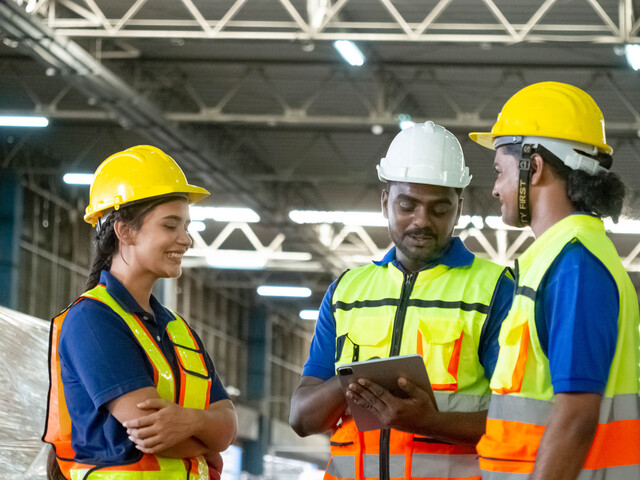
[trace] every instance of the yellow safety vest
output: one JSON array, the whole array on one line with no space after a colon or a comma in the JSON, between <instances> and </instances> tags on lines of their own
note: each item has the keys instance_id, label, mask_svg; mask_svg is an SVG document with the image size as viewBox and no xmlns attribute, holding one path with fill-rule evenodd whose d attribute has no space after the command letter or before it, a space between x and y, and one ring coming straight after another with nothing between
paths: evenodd
<instances>
[{"instance_id":1,"label":"yellow safety vest","mask_svg":"<svg viewBox=\"0 0 640 480\"><path fill-rule=\"evenodd\" d=\"M103 466L77 463L71 441L72 422L67 409L60 372L60 359L58 353L58 345L63 322L70 307L52 320L50 339L50 389L48 401L47 418L43 440L54 445L60 468L65 477L72 480L94 479L99 480L147 480L151 478L166 480L209 480L207 461L202 456L186 459L177 459L148 454L144 454L140 460L128 465ZM161 350L140 319L135 315L124 310L107 291L105 285L98 285L81 296L72 306L85 299L104 303L122 318L144 350L154 370L154 384L160 396L184 407L205 409L209 407L211 376L207 368L204 355L190 329L180 317L174 313L175 319L169 322L166 330L174 346L178 361L179 391L176 391L176 381L174 372Z\"/></svg>"},{"instance_id":2,"label":"yellow safety vest","mask_svg":"<svg viewBox=\"0 0 640 480\"><path fill-rule=\"evenodd\" d=\"M499 359L491 382L492 395L486 433L477 446L484 480L514 480L527 478L533 469L539 444L552 411L554 397L548 360L541 347L535 324L535 300L540 283L553 262L567 244L577 239L604 264L615 281L619 295L618 339L614 356L601 405L599 422L593 443L579 480L625 480L640 477L640 390L638 365L640 361L639 320L638 305L635 290L612 243L606 236L602 220L586 215L571 215L557 223L537 239L520 258L515 300L501 330Z\"/></svg>"},{"instance_id":3,"label":"yellow safety vest","mask_svg":"<svg viewBox=\"0 0 640 480\"><path fill-rule=\"evenodd\" d=\"M423 356L440 411L479 411L487 409L490 394L488 381L478 358L479 341L497 284L505 269L486 260L475 258L470 266L451 268L443 264L416 274L404 274L391 263L381 266L373 264L348 271L338 282L332 300L332 306L336 322L337 346L336 366L354 361L417 353ZM449 478L480 479L476 448L449 444L421 436L394 430L359 432L352 420L345 420L334 429L331 441L332 458L327 468L326 479L406 479Z\"/></svg>"}]
</instances>

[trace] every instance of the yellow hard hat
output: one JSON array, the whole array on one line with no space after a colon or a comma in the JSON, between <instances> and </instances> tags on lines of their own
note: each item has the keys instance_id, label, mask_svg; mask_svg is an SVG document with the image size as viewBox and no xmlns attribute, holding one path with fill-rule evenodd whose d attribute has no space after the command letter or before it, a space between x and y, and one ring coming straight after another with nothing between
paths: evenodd
<instances>
[{"instance_id":1,"label":"yellow hard hat","mask_svg":"<svg viewBox=\"0 0 640 480\"><path fill-rule=\"evenodd\" d=\"M116 209L125 204L143 199L175 193L183 193L188 195L189 203L194 203L206 197L210 194L206 189L188 184L184 173L173 159L161 150L155 147L141 144L110 156L99 166L95 173L90 192L90 200L85 212L84 220L94 226L107 210Z\"/></svg>"},{"instance_id":2,"label":"yellow hard hat","mask_svg":"<svg viewBox=\"0 0 640 480\"><path fill-rule=\"evenodd\" d=\"M540 82L523 88L511 97L504 105L491 132L475 132L468 134L472 140L487 148L494 149L493 141L498 136L524 136L547 137L574 141L594 146L601 152L612 154L613 150L606 142L604 117L600 109L591 96L584 91L572 85L556 82Z\"/></svg>"}]
</instances>

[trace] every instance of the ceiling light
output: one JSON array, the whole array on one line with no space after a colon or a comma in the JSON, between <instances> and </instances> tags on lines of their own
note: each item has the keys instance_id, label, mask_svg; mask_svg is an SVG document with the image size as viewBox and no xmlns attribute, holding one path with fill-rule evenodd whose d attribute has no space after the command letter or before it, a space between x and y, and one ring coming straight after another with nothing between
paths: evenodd
<instances>
[{"instance_id":1,"label":"ceiling light","mask_svg":"<svg viewBox=\"0 0 640 480\"><path fill-rule=\"evenodd\" d=\"M640 234L640 220L636 220L626 219L621 218L618 223L614 223L610 218L604 219L604 225L607 231L618 234Z\"/></svg>"},{"instance_id":2,"label":"ceiling light","mask_svg":"<svg viewBox=\"0 0 640 480\"><path fill-rule=\"evenodd\" d=\"M312 293L310 288L304 287L299 287L277 286L266 286L264 285L257 288L257 293L262 296L296 297L309 297Z\"/></svg>"},{"instance_id":3,"label":"ceiling light","mask_svg":"<svg viewBox=\"0 0 640 480\"><path fill-rule=\"evenodd\" d=\"M378 124L375 124L371 126L371 132L375 135L381 135L384 131L384 129L382 125Z\"/></svg>"},{"instance_id":4,"label":"ceiling light","mask_svg":"<svg viewBox=\"0 0 640 480\"><path fill-rule=\"evenodd\" d=\"M317 310L301 310L299 313L299 317L304 320L311 320L315 321L318 319L319 311Z\"/></svg>"},{"instance_id":5,"label":"ceiling light","mask_svg":"<svg viewBox=\"0 0 640 480\"><path fill-rule=\"evenodd\" d=\"M211 219L220 222L238 222L255 223L260 221L260 216L253 210L249 208L239 207L210 207L192 206L190 209L190 213L192 220L200 220Z\"/></svg>"},{"instance_id":6,"label":"ceiling light","mask_svg":"<svg viewBox=\"0 0 640 480\"><path fill-rule=\"evenodd\" d=\"M232 252L225 250L220 250L208 254L206 257L207 264L212 267L223 269L262 269L266 266L267 260L264 256L256 252Z\"/></svg>"},{"instance_id":7,"label":"ceiling light","mask_svg":"<svg viewBox=\"0 0 640 480\"><path fill-rule=\"evenodd\" d=\"M293 210L289 212L290 219L296 223L301 224L321 224L342 223L346 225L357 226L372 226L385 227L389 224L381 212L336 211Z\"/></svg>"},{"instance_id":8,"label":"ceiling light","mask_svg":"<svg viewBox=\"0 0 640 480\"><path fill-rule=\"evenodd\" d=\"M334 42L334 46L342 56L350 65L355 66L360 66L364 64L365 60L364 54L360 50L352 41L346 40L338 40Z\"/></svg>"},{"instance_id":9,"label":"ceiling light","mask_svg":"<svg viewBox=\"0 0 640 480\"><path fill-rule=\"evenodd\" d=\"M640 44L627 44L625 47L625 52L627 61L630 66L636 71L640 70Z\"/></svg>"},{"instance_id":10,"label":"ceiling light","mask_svg":"<svg viewBox=\"0 0 640 480\"><path fill-rule=\"evenodd\" d=\"M91 185L93 181L94 174L86 173L68 173L63 176L63 180L66 184L77 185Z\"/></svg>"},{"instance_id":11,"label":"ceiling light","mask_svg":"<svg viewBox=\"0 0 640 480\"><path fill-rule=\"evenodd\" d=\"M0 126L27 127L44 127L48 126L49 122L46 117L38 116L0 116Z\"/></svg>"},{"instance_id":12,"label":"ceiling light","mask_svg":"<svg viewBox=\"0 0 640 480\"><path fill-rule=\"evenodd\" d=\"M398 116L398 120L399 126L401 130L404 130L416 124L411 120L411 116L407 114L401 114L399 115Z\"/></svg>"},{"instance_id":13,"label":"ceiling light","mask_svg":"<svg viewBox=\"0 0 640 480\"><path fill-rule=\"evenodd\" d=\"M206 228L206 224L205 226L204 222L198 221L194 221L189 224L188 229L189 232L201 232L205 230Z\"/></svg>"}]
</instances>

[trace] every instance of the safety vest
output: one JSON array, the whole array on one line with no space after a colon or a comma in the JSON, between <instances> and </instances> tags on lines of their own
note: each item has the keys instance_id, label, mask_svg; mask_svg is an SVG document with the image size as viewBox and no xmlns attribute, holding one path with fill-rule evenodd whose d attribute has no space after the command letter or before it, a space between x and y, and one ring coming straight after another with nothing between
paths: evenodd
<instances>
[{"instance_id":1,"label":"safety vest","mask_svg":"<svg viewBox=\"0 0 640 480\"><path fill-rule=\"evenodd\" d=\"M165 480L209 480L207 461L201 456L185 459L176 459L143 453L140 459L126 465L106 465L86 464L75 461L76 453L71 444L72 422L67 408L60 371L59 342L62 325L70 307L53 319L50 334L50 388L48 400L47 419L43 440L53 445L61 471L67 479L74 480L92 479L109 480L145 480L151 478L161 478ZM174 313L175 319L169 322L166 330L174 345L178 366L177 371L173 370L159 347L138 316L125 311L107 291L103 284L84 293L73 305L88 298L106 304L123 319L145 352L153 368L155 386L160 396L184 407L208 409L211 379L203 353L186 323ZM158 476L153 476L156 471Z\"/></svg>"},{"instance_id":2,"label":"safety vest","mask_svg":"<svg viewBox=\"0 0 640 480\"><path fill-rule=\"evenodd\" d=\"M479 411L487 409L490 394L488 381L478 358L479 341L497 283L505 269L486 260L475 258L470 266L454 268L442 265L413 274L405 274L390 263L383 266L372 264L346 272L337 284L332 300L332 307L336 323L336 366L354 361L418 353L423 356L440 411ZM352 419L345 419L333 430L330 445L332 455L324 479L454 479L481 479L475 447L455 445L420 436L391 429L363 432L358 431Z\"/></svg>"},{"instance_id":3,"label":"safety vest","mask_svg":"<svg viewBox=\"0 0 640 480\"><path fill-rule=\"evenodd\" d=\"M484 480L514 480L527 478L533 470L538 448L553 408L554 394L550 375L549 362L541 347L536 329L535 314L535 299L541 281L555 259L567 244L577 239L605 265L615 281L619 295L618 337L614 356L602 401L596 434L579 480L624 480L640 478L640 443L639 326L638 304L635 290L612 243L606 236L602 220L586 215L571 215L554 225L536 240L519 259L516 295L510 311L501 328L499 358L491 382L492 395L486 432L477 446Z\"/></svg>"}]
</instances>

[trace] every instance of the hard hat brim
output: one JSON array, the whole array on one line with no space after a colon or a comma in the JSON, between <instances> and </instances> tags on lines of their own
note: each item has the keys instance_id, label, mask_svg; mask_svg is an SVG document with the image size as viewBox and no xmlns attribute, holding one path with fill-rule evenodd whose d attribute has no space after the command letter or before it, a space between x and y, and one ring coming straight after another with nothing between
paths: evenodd
<instances>
[{"instance_id":1,"label":"hard hat brim","mask_svg":"<svg viewBox=\"0 0 640 480\"><path fill-rule=\"evenodd\" d=\"M496 135L490 132L473 132L468 135L473 141L486 148L493 150L495 150L493 142Z\"/></svg>"}]
</instances>

